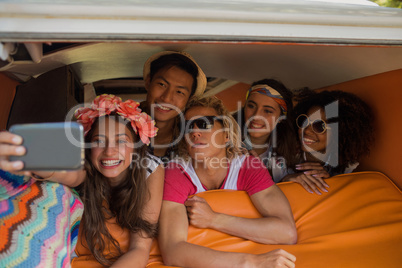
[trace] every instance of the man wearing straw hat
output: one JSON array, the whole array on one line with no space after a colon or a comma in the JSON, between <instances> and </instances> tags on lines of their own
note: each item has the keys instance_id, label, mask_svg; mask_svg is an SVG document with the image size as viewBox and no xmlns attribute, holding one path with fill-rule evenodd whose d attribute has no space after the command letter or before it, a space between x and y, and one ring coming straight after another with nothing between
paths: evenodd
<instances>
[{"instance_id":1,"label":"man wearing straw hat","mask_svg":"<svg viewBox=\"0 0 402 268\"><path fill-rule=\"evenodd\" d=\"M176 145L183 135L180 131L181 115L190 97L203 95L207 82L206 76L192 57L187 52L163 51L153 55L145 62L143 72L143 77L145 81L145 87L147 91L147 96L146 101L141 104L142 108L149 112L154 119L158 128L158 134L151 143L150 149L150 153L161 158L165 163L175 156Z\"/></svg>"}]
</instances>

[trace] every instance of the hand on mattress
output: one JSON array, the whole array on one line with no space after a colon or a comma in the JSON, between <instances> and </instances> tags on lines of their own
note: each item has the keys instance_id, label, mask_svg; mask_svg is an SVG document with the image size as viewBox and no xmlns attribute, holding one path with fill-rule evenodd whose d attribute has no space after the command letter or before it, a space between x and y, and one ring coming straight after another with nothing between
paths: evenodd
<instances>
[{"instance_id":1,"label":"hand on mattress","mask_svg":"<svg viewBox=\"0 0 402 268\"><path fill-rule=\"evenodd\" d=\"M204 198L196 196L195 196L188 198L184 204L186 207L189 220L190 224L198 228L211 228L213 222L216 218L217 213L213 211L209 205Z\"/></svg>"},{"instance_id":2,"label":"hand on mattress","mask_svg":"<svg viewBox=\"0 0 402 268\"><path fill-rule=\"evenodd\" d=\"M320 163L307 162L300 164L296 165L296 169L301 172L290 174L284 177L281 181L291 181L296 182L300 184L310 193L314 193L321 195L321 192L328 192L329 185L323 180L331 176L329 174Z\"/></svg>"},{"instance_id":3,"label":"hand on mattress","mask_svg":"<svg viewBox=\"0 0 402 268\"><path fill-rule=\"evenodd\" d=\"M255 256L255 263L250 267L290 267L295 267L295 265L296 257L293 255L282 249L277 249L263 254L255 255L253 257Z\"/></svg>"}]
</instances>

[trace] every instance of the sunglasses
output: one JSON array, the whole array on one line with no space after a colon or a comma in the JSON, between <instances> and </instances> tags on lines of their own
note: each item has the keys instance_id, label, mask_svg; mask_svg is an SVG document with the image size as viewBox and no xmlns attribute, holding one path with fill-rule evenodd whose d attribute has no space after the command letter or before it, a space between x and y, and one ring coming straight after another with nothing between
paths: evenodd
<instances>
[{"instance_id":1,"label":"sunglasses","mask_svg":"<svg viewBox=\"0 0 402 268\"><path fill-rule=\"evenodd\" d=\"M313 121L312 122L306 114L302 114L298 116L296 120L296 125L301 129L307 128L310 124L312 126L312 130L317 134L322 134L326 132L330 128L325 121L321 119L317 119Z\"/></svg>"},{"instance_id":2,"label":"sunglasses","mask_svg":"<svg viewBox=\"0 0 402 268\"><path fill-rule=\"evenodd\" d=\"M213 128L214 124L215 121L219 121L222 125L223 124L223 120L220 118L216 116L205 116L186 121L186 133L192 132L190 131L193 130L196 125L198 129L203 130L208 130Z\"/></svg>"}]
</instances>

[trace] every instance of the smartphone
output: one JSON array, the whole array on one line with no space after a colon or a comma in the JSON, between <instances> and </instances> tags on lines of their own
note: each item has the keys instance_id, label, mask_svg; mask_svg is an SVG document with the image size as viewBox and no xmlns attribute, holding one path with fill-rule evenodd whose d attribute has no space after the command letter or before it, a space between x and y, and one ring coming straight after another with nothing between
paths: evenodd
<instances>
[{"instance_id":1,"label":"smartphone","mask_svg":"<svg viewBox=\"0 0 402 268\"><path fill-rule=\"evenodd\" d=\"M22 137L23 141L22 145L26 148L26 154L22 156L10 156L10 161L20 160L24 162L24 170L60 171L65 170L76 170L81 169L84 163L85 152L84 151L84 143L83 126L75 122L58 122L56 123L19 124L11 126L9 131Z\"/></svg>"}]
</instances>

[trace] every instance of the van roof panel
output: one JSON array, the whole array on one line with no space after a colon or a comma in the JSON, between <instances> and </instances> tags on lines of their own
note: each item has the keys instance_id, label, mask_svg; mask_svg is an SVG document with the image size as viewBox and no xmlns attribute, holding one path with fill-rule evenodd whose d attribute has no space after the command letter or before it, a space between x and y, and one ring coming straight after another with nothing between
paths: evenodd
<instances>
[{"instance_id":1,"label":"van roof panel","mask_svg":"<svg viewBox=\"0 0 402 268\"><path fill-rule=\"evenodd\" d=\"M262 0L200 1L176 0L171 1L157 0L152 1L138 0L101 1L91 0L80 1L24 0L17 1L9 0L1 0L0 5L0 39L11 41L18 41L22 39L41 40L49 39L54 40L125 40L140 39L159 40L167 38L181 40L209 40L296 41L389 44L402 44L402 10L375 6L339 3L308 0L303 1L291 0L278 1L272 0Z\"/></svg>"}]
</instances>

